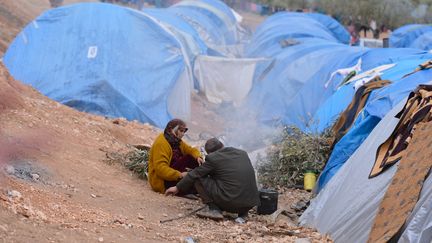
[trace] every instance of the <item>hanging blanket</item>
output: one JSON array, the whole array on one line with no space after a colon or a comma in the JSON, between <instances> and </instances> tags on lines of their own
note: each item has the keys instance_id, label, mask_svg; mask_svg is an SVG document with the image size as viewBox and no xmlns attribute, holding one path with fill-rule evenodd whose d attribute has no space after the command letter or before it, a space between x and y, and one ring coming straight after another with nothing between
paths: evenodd
<instances>
[{"instance_id":1,"label":"hanging blanket","mask_svg":"<svg viewBox=\"0 0 432 243\"><path fill-rule=\"evenodd\" d=\"M405 150L409 143L418 123L423 122L427 122L432 120L432 85L420 85L415 91L410 94L407 102L404 108L396 117L400 119L395 129L389 138L382 144L378 148L375 163L370 173L369 178L375 177L402 158L406 152Z\"/></svg>"},{"instance_id":2,"label":"hanging blanket","mask_svg":"<svg viewBox=\"0 0 432 243\"><path fill-rule=\"evenodd\" d=\"M409 146L406 150L406 154L401 160L391 183L386 192L378 210L369 238L368 242L397 242L400 236L399 233L405 223L407 218L411 213L419 198L423 184L429 173L432 165L432 122L420 122L417 126L416 131Z\"/></svg>"},{"instance_id":3,"label":"hanging blanket","mask_svg":"<svg viewBox=\"0 0 432 243\"><path fill-rule=\"evenodd\" d=\"M377 76L372 81L365 84L357 90L353 99L349 105L346 109L340 116L336 123L333 125L332 130L334 132L335 136L332 147L348 132L355 120L357 116L364 107L367 101L370 94L373 90L381 88L391 83L390 81L386 80L381 80L379 76Z\"/></svg>"}]
</instances>

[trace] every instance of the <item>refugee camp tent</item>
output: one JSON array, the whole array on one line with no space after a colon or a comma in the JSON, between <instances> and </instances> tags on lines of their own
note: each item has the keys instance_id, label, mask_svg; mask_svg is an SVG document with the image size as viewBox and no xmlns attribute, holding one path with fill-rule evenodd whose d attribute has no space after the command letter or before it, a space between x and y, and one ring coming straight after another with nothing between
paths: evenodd
<instances>
[{"instance_id":1,"label":"refugee camp tent","mask_svg":"<svg viewBox=\"0 0 432 243\"><path fill-rule=\"evenodd\" d=\"M314 115L312 120L318 122L310 124L310 130L315 132L320 133L331 126L337 120L339 116L346 108L352 100L356 91L355 84L358 79L354 76L349 82L336 88L336 92L325 101L318 109ZM418 67L418 65L426 61L427 59L420 58L416 55L412 56L400 56L405 59L398 61L392 59L394 66L386 70L375 72L378 66L368 70L364 70L359 74L361 75L368 72L372 75L380 75L382 80L399 80L406 74ZM394 49L396 54L402 50Z\"/></svg>"},{"instance_id":2,"label":"refugee camp tent","mask_svg":"<svg viewBox=\"0 0 432 243\"><path fill-rule=\"evenodd\" d=\"M216 52L221 52L221 55L228 55L227 51L225 50L225 46L234 45L240 41L241 37L240 33L241 29L239 25L240 19L236 18L232 9L230 8L222 2L217 0L209 0L195 1L185 0L187 1L182 1L166 9L169 12L182 18L194 28L206 45ZM215 53L210 54L214 55Z\"/></svg>"},{"instance_id":3,"label":"refugee camp tent","mask_svg":"<svg viewBox=\"0 0 432 243\"><path fill-rule=\"evenodd\" d=\"M402 99L378 124L360 146L323 190L312 200L310 205L300 218L301 225L304 225L317 228L320 233L329 233L336 242L350 242L354 239L358 242L367 242L370 233L381 202L388 188L397 169L396 164L380 175L369 179L369 174L375 161L375 152L378 148L392 133L399 120L394 116L404 107L406 99ZM431 212L432 190L432 178L428 175L417 203L403 227L398 242L429 242L432 238Z\"/></svg>"},{"instance_id":4,"label":"refugee camp tent","mask_svg":"<svg viewBox=\"0 0 432 243\"><path fill-rule=\"evenodd\" d=\"M260 120L266 123L272 123L276 122L289 125L295 125L305 130L309 114L302 117L294 117L293 111L288 108L296 98L300 90L307 85L314 83L315 85L309 92L304 103L296 103L300 110L307 111L303 109L312 103L318 104L320 97L325 92L333 92L332 88L325 89L324 85L333 71L345 67L355 65L358 59L361 54L358 49L351 48L335 43L324 42L319 43L315 40L303 40L303 44L287 48L282 53L277 56L272 68L261 80L255 82L252 90L249 96L250 103L252 107L256 107L260 112ZM314 97L315 94L319 95Z\"/></svg>"},{"instance_id":5,"label":"refugee camp tent","mask_svg":"<svg viewBox=\"0 0 432 243\"><path fill-rule=\"evenodd\" d=\"M368 102L358 116L354 123L352 128L348 132L335 146L325 167L319 178L317 188L318 191L322 190L335 174L339 173L338 171L364 141L368 137L370 133L386 114L392 109L412 91L420 84L428 83L431 78L432 70L427 69L422 71L416 72L406 77L404 77L398 80L391 80L393 83L378 90L372 92Z\"/></svg>"},{"instance_id":6,"label":"refugee camp tent","mask_svg":"<svg viewBox=\"0 0 432 243\"><path fill-rule=\"evenodd\" d=\"M283 18L294 16L295 17L304 17L311 18L315 20L327 28L325 29L332 34L340 43L349 44L350 38L350 36L345 27L343 26L337 21L331 17L330 16L318 13L309 13L289 12L284 12L279 15ZM277 14L276 13L274 17L276 17Z\"/></svg>"},{"instance_id":7,"label":"refugee camp tent","mask_svg":"<svg viewBox=\"0 0 432 243\"><path fill-rule=\"evenodd\" d=\"M285 109L290 112L283 121L288 124L293 124L301 128L311 132L319 132L313 127L317 124L327 122L323 120L312 120L316 112L323 104L330 97L335 93L340 86L344 75L338 75L335 81L330 77L321 73L317 73L314 77L310 78L296 93L291 99ZM382 65L394 63L400 60L421 58L428 54L423 51L415 49L376 48L364 48L343 46L339 52L334 52L319 59L328 64L324 65L318 69L327 73L337 72L340 67L346 68L354 65L361 60L360 70L368 70ZM353 91L356 83L354 81L351 86ZM314 96L314 100L309 98ZM345 60L351 60L346 63ZM351 100L351 96L348 100Z\"/></svg>"},{"instance_id":8,"label":"refugee camp tent","mask_svg":"<svg viewBox=\"0 0 432 243\"><path fill-rule=\"evenodd\" d=\"M344 78L350 71L358 71L371 69L379 66L410 58L420 58L427 53L417 49L397 49L379 48L373 49L358 47L351 47L340 43L335 31L330 31L326 26L315 20L311 15L296 13L280 13L267 19L257 30L248 49L248 55L252 57L263 56L273 59L270 68L263 68L264 65L258 66L255 76L254 84L249 96L250 106L258 111L259 118L262 122L271 124L278 123L286 125L294 125L305 131L314 132L323 131L329 124L328 120L318 120L325 117L316 117L315 114L324 103L339 89ZM354 90L344 88L345 94L344 98L351 97L344 100L351 100ZM321 123L325 123L326 127L322 126Z\"/></svg>"},{"instance_id":9,"label":"refugee camp tent","mask_svg":"<svg viewBox=\"0 0 432 243\"><path fill-rule=\"evenodd\" d=\"M389 43L391 47L399 47L404 43L400 41L406 34L413 30L423 27L425 25L419 24L407 24L396 29L392 32L390 37L389 39Z\"/></svg>"},{"instance_id":10,"label":"refugee camp tent","mask_svg":"<svg viewBox=\"0 0 432 243\"><path fill-rule=\"evenodd\" d=\"M259 120L265 123L279 122L287 124L286 119L289 115L285 108L298 90L315 77L319 76L323 73L327 74L336 69L343 67L348 64L354 65L356 59L354 53L359 50L344 48L348 46L340 43L338 33L344 33L344 28L335 21L326 16L322 16L318 14L308 14L281 12L268 18L258 28L246 50L246 57L264 57L270 60L266 63L259 64L255 72L253 87L248 97L248 107L252 109L259 114ZM346 52L353 54L344 56L333 63L328 63L332 56ZM323 88L319 88L321 93Z\"/></svg>"},{"instance_id":11,"label":"refugee camp tent","mask_svg":"<svg viewBox=\"0 0 432 243\"><path fill-rule=\"evenodd\" d=\"M242 49L239 45L242 39L240 34L242 30L239 25L240 20L234 11L222 2L213 0L207 0L203 1L183 1L167 9L143 9L143 12L152 16L162 22L175 32L180 32L181 36L188 36L186 37L181 37L194 55L189 58L194 71L195 85L193 86L207 97L208 101L219 104L223 102L232 102L238 105L249 92L256 64L263 60L259 58L235 58L242 55Z\"/></svg>"},{"instance_id":12,"label":"refugee camp tent","mask_svg":"<svg viewBox=\"0 0 432 243\"><path fill-rule=\"evenodd\" d=\"M280 12L269 17L261 24L260 24L255 32L249 45L248 45L245 53L247 57L273 57L280 53L284 48L301 43L298 39L303 38L311 38L325 40L335 43L339 42L337 36L323 24L312 17L316 15L297 14L286 12ZM332 29L337 29L339 28L332 27ZM338 29L341 31L342 26Z\"/></svg>"},{"instance_id":13,"label":"refugee camp tent","mask_svg":"<svg viewBox=\"0 0 432 243\"><path fill-rule=\"evenodd\" d=\"M413 42L410 46L411 47L420 49L430 51L432 50L432 30L421 35L416 39Z\"/></svg>"},{"instance_id":14,"label":"refugee camp tent","mask_svg":"<svg viewBox=\"0 0 432 243\"><path fill-rule=\"evenodd\" d=\"M389 41L391 47L405 48L416 48L425 50L429 50L430 44L431 46L430 40L427 36L431 36L432 26L430 25L426 25L413 24L409 25L403 26L394 31L390 37ZM425 38L421 36L426 35Z\"/></svg>"},{"instance_id":15,"label":"refugee camp tent","mask_svg":"<svg viewBox=\"0 0 432 243\"><path fill-rule=\"evenodd\" d=\"M189 64L187 49L177 35L154 18L141 12L111 4L95 3L82 3L54 9L47 11L30 23L15 39L4 56L4 62L14 78L31 85L50 98L79 110L111 117L124 117L130 120L138 120L162 127L173 117L188 118L190 111L190 96L192 85L192 69Z\"/></svg>"},{"instance_id":16,"label":"refugee camp tent","mask_svg":"<svg viewBox=\"0 0 432 243\"><path fill-rule=\"evenodd\" d=\"M193 64L193 59L198 55L207 55L208 51L208 48L205 42L201 39L199 34L196 29L192 26L185 20L179 16L174 14L166 9L152 8L143 8L142 11L145 14L152 17L158 21L176 35L177 38L180 39L186 48L191 64Z\"/></svg>"}]
</instances>

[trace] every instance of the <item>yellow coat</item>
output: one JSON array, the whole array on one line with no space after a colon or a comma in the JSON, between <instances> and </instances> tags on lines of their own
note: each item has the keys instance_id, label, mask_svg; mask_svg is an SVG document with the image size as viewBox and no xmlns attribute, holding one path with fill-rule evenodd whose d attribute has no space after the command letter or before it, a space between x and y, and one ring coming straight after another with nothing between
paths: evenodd
<instances>
[{"instance_id":1,"label":"yellow coat","mask_svg":"<svg viewBox=\"0 0 432 243\"><path fill-rule=\"evenodd\" d=\"M170 167L173 152L171 146L162 133L157 137L150 150L149 158L148 173L148 180L153 190L157 192L164 193L165 191L164 181L175 181L181 179L181 172L174 169ZM190 155L195 158L202 156L199 150L190 146L183 141L181 141L180 145L180 149L183 155Z\"/></svg>"}]
</instances>

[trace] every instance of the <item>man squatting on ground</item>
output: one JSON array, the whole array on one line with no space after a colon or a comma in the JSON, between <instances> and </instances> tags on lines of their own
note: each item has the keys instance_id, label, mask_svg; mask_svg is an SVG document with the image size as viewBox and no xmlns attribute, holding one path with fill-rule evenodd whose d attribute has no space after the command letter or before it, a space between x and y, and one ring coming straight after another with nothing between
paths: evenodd
<instances>
[{"instance_id":1,"label":"man squatting on ground","mask_svg":"<svg viewBox=\"0 0 432 243\"><path fill-rule=\"evenodd\" d=\"M246 152L242 150L230 147L225 147L217 138L212 138L207 141L205 145L205 149L208 154L203 165L197 167L191 171L174 186L167 189L165 194L170 195L188 191L194 186L196 190L207 207L197 213L198 216L218 220L223 219L222 210L233 213L237 213L239 217L244 218L248 216L248 211L253 207L259 204L259 196L257 188L254 170L250 160Z\"/></svg>"}]
</instances>

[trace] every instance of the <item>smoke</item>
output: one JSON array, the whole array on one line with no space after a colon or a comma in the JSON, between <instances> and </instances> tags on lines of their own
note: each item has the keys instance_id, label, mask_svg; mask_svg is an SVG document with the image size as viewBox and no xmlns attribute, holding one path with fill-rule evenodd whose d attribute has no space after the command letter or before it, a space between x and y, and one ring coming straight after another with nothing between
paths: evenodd
<instances>
[{"instance_id":1,"label":"smoke","mask_svg":"<svg viewBox=\"0 0 432 243\"><path fill-rule=\"evenodd\" d=\"M224 128L222 133L216 136L227 146L230 146L242 149L250 152L263 149L270 145L275 137L281 132L281 128L267 125L260 122L257 118L258 110L254 110L247 106L235 106L231 103L223 102L215 111L217 114L223 121Z\"/></svg>"}]
</instances>

